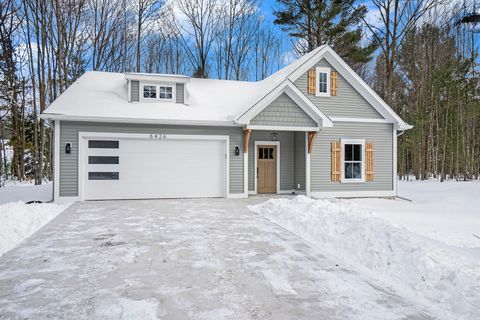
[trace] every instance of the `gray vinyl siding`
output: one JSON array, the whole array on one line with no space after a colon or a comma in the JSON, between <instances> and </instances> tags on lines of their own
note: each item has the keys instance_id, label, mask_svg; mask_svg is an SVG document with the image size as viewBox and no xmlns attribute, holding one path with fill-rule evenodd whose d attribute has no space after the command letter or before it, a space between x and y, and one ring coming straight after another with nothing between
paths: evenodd
<instances>
[{"instance_id":1,"label":"gray vinyl siding","mask_svg":"<svg viewBox=\"0 0 480 320\"><path fill-rule=\"evenodd\" d=\"M393 190L393 129L392 124L382 123L352 123L343 122L335 124L334 128L326 128L320 131L316 138L310 158L311 176L311 192L317 192L344 191L380 191ZM331 141L338 141L343 138L346 139L365 139L365 142L372 142L374 149L374 181L362 183L344 183L331 181Z\"/></svg>"},{"instance_id":2,"label":"gray vinyl siding","mask_svg":"<svg viewBox=\"0 0 480 320\"><path fill-rule=\"evenodd\" d=\"M140 101L139 100L139 81L133 80L131 80L131 101L136 102Z\"/></svg>"},{"instance_id":3,"label":"gray vinyl siding","mask_svg":"<svg viewBox=\"0 0 480 320\"><path fill-rule=\"evenodd\" d=\"M337 96L325 97L318 97L313 94L308 94L308 71L295 81L295 86L300 90L322 111L329 117L340 117L361 118L380 119L384 118L339 74L338 75L338 91ZM323 58L315 67L329 67L332 71L336 70L327 62Z\"/></svg>"},{"instance_id":4,"label":"gray vinyl siding","mask_svg":"<svg viewBox=\"0 0 480 320\"><path fill-rule=\"evenodd\" d=\"M291 131L282 131L278 133L278 141L280 141L280 190L292 190L294 187L294 181L295 145L295 141L294 137L295 132ZM249 145L248 162L249 160L248 169L248 187L249 191L254 191L254 180L256 176L254 160L255 154L255 141L271 141L271 131L254 131L251 134Z\"/></svg>"},{"instance_id":5,"label":"gray vinyl siding","mask_svg":"<svg viewBox=\"0 0 480 320\"><path fill-rule=\"evenodd\" d=\"M186 85L179 83L177 83L176 86L176 103L184 104L184 86Z\"/></svg>"},{"instance_id":6,"label":"gray vinyl siding","mask_svg":"<svg viewBox=\"0 0 480 320\"><path fill-rule=\"evenodd\" d=\"M306 166L306 161L305 157L306 153L306 148L305 144L306 134L305 132L295 132L295 146L294 169L294 189L299 190L305 190ZM300 183L300 188L297 187Z\"/></svg>"},{"instance_id":7,"label":"gray vinyl siding","mask_svg":"<svg viewBox=\"0 0 480 320\"><path fill-rule=\"evenodd\" d=\"M230 193L243 193L243 155L235 156L234 151L234 145L242 146L242 129L237 127L213 127L191 126L169 126L165 125L131 124L100 123L84 122L72 122L60 121L60 146L56 147L57 151L60 150L60 196L78 196L78 140L79 132L102 132L125 133L156 133L177 134L210 135L229 135L230 139L230 148L229 152L230 160L230 174L229 185ZM66 154L59 149L67 142L72 142L72 149L70 154Z\"/></svg>"},{"instance_id":8,"label":"gray vinyl siding","mask_svg":"<svg viewBox=\"0 0 480 320\"><path fill-rule=\"evenodd\" d=\"M250 125L279 126L311 127L318 127L317 123L307 114L287 95L284 93L278 97L268 106L264 109L250 121Z\"/></svg>"}]
</instances>

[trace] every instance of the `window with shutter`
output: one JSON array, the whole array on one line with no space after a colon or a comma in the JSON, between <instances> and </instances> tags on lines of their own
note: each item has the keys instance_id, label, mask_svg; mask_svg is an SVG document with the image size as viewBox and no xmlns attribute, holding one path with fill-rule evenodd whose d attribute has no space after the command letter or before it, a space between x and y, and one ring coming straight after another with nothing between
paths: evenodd
<instances>
[{"instance_id":1,"label":"window with shutter","mask_svg":"<svg viewBox=\"0 0 480 320\"><path fill-rule=\"evenodd\" d=\"M315 69L316 83L316 91L315 95L319 97L329 97L331 92L330 88L331 80L330 73L330 68L324 67L316 67Z\"/></svg>"},{"instance_id":2,"label":"window with shutter","mask_svg":"<svg viewBox=\"0 0 480 320\"><path fill-rule=\"evenodd\" d=\"M341 167L341 182L365 182L365 141L362 139L341 139L341 159L342 163Z\"/></svg>"}]
</instances>

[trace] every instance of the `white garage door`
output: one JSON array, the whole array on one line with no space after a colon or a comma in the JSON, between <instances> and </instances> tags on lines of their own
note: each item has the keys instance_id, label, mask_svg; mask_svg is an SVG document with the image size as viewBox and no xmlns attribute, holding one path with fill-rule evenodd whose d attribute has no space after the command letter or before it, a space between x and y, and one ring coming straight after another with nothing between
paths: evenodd
<instances>
[{"instance_id":1,"label":"white garage door","mask_svg":"<svg viewBox=\"0 0 480 320\"><path fill-rule=\"evenodd\" d=\"M160 139L150 135L135 135L136 138L85 137L82 150L84 154L83 161L83 199L88 200L111 199L179 198L198 197L226 197L227 153L227 143L225 138L220 139L212 137L206 138L176 135L157 135Z\"/></svg>"}]
</instances>

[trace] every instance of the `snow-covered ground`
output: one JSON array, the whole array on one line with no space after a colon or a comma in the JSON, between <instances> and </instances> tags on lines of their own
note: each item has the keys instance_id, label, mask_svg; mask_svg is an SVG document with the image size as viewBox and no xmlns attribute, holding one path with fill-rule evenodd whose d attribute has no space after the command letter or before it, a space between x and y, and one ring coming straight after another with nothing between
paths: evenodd
<instances>
[{"instance_id":1,"label":"snow-covered ground","mask_svg":"<svg viewBox=\"0 0 480 320\"><path fill-rule=\"evenodd\" d=\"M36 186L30 183L24 183L8 182L5 187L0 188L0 256L6 252L12 249L47 223L65 209L68 205L61 205L50 203L43 203L27 204L24 202L33 201L40 201L44 202L51 201L52 197L52 183Z\"/></svg>"},{"instance_id":2,"label":"snow-covered ground","mask_svg":"<svg viewBox=\"0 0 480 320\"><path fill-rule=\"evenodd\" d=\"M381 279L407 296L429 305L440 314L451 319L480 319L480 239L473 237L471 233L480 233L479 223L480 217L480 183L447 182L443 184L435 181L425 182L402 182L399 187L400 195L412 199L412 202L401 200L371 199L342 200L332 199L311 199L301 196L291 199L272 199L249 208L321 248L364 271Z\"/></svg>"},{"instance_id":3,"label":"snow-covered ground","mask_svg":"<svg viewBox=\"0 0 480 320\"><path fill-rule=\"evenodd\" d=\"M400 181L398 185L399 196L412 200L411 202L402 200L366 199L351 200L356 204L397 225L401 225L411 231L452 245L466 247L480 247L480 239L474 236L474 234L480 237L480 181L461 182L449 181L441 183L435 180L425 181Z\"/></svg>"},{"instance_id":4,"label":"snow-covered ground","mask_svg":"<svg viewBox=\"0 0 480 320\"><path fill-rule=\"evenodd\" d=\"M5 186L0 188L0 204L11 202L22 201L24 202L33 201L49 202L53 200L53 184L50 182L42 184L37 186L30 182L26 182L6 181Z\"/></svg>"}]
</instances>

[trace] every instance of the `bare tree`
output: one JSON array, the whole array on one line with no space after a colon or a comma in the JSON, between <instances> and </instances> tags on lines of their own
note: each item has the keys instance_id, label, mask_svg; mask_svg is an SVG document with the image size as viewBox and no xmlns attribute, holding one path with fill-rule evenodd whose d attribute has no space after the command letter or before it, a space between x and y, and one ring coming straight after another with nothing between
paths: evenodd
<instances>
[{"instance_id":1,"label":"bare tree","mask_svg":"<svg viewBox=\"0 0 480 320\"><path fill-rule=\"evenodd\" d=\"M142 34L144 30L148 25L154 15L159 12L160 7L163 5L163 1L159 0L138 0L136 11L137 15L137 34L136 41L136 72L140 72L141 62L141 54L142 38Z\"/></svg>"},{"instance_id":2,"label":"bare tree","mask_svg":"<svg viewBox=\"0 0 480 320\"><path fill-rule=\"evenodd\" d=\"M208 77L208 63L210 51L212 47L218 26L216 0L179 0L169 7L169 11L167 23L171 33L178 37L188 59L194 70L193 75L195 77L204 78ZM176 12L177 8L181 15Z\"/></svg>"},{"instance_id":3,"label":"bare tree","mask_svg":"<svg viewBox=\"0 0 480 320\"><path fill-rule=\"evenodd\" d=\"M18 58L17 60L18 48L15 39L18 35L16 34L22 23L19 8L14 0L8 0L0 3L0 96L2 123L2 135L0 139L4 140L3 133L3 122L7 115L10 121L10 142L14 150L12 165L12 170L15 176L20 180L25 179L24 160L25 142L24 119L25 104L23 100L24 81L18 77Z\"/></svg>"},{"instance_id":4,"label":"bare tree","mask_svg":"<svg viewBox=\"0 0 480 320\"><path fill-rule=\"evenodd\" d=\"M440 2L439 0L371 0L372 4L378 12L380 21L364 21L373 36L375 41L379 44L382 51L382 56L385 61L385 75L386 87L385 98L387 103L392 104L392 99L394 71L398 51L402 43L405 34L415 26L422 16Z\"/></svg>"}]
</instances>

